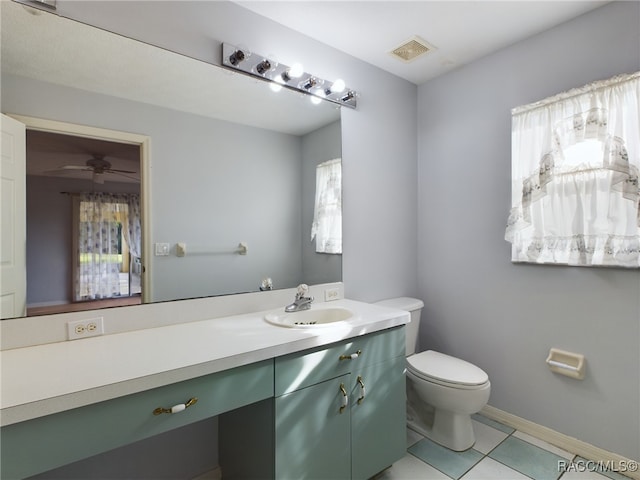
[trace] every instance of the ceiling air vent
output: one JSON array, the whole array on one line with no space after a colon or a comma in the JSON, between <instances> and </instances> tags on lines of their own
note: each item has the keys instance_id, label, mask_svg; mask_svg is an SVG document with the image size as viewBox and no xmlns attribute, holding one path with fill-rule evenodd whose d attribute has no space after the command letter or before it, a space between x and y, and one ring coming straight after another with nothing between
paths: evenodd
<instances>
[{"instance_id":1,"label":"ceiling air vent","mask_svg":"<svg viewBox=\"0 0 640 480\"><path fill-rule=\"evenodd\" d=\"M435 48L429 44L418 36L414 36L390 52L393 56L406 63L412 62L417 58L429 52Z\"/></svg>"}]
</instances>

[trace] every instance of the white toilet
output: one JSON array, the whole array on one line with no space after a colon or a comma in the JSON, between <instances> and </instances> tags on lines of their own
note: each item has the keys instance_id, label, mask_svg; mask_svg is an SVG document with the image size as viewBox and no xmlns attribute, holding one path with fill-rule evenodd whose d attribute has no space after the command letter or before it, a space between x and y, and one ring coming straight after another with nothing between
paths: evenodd
<instances>
[{"instance_id":1,"label":"white toilet","mask_svg":"<svg viewBox=\"0 0 640 480\"><path fill-rule=\"evenodd\" d=\"M407 423L409 427L437 443L455 451L462 451L470 448L476 443L470 414L478 412L487 404L490 394L490 384L487 374L475 365L460 359L431 350L415 353L420 321L421 311L424 305L421 300L405 297L401 297L377 302L378 305L408 311L411 315L411 323L407 324L406 333L407 376Z\"/></svg>"}]
</instances>

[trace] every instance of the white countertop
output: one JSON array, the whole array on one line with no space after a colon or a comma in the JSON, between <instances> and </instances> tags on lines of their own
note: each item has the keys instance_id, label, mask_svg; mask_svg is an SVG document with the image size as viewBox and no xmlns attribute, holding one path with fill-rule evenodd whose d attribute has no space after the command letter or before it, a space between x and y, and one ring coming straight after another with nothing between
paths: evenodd
<instances>
[{"instance_id":1,"label":"white countertop","mask_svg":"<svg viewBox=\"0 0 640 480\"><path fill-rule=\"evenodd\" d=\"M408 323L411 319L407 312L344 299L331 302L314 304L311 308L341 307L349 309L357 315L356 319L338 327L306 328L289 328L271 325L264 320L264 315L272 310L82 339L0 351L0 363L2 375L0 402L0 425L6 425L185 380L378 331Z\"/></svg>"}]
</instances>

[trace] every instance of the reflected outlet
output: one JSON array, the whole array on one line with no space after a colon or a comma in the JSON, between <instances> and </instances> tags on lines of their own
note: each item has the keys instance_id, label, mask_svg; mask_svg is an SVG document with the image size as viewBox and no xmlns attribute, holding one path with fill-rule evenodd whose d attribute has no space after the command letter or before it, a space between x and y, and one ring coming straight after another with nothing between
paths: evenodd
<instances>
[{"instance_id":1,"label":"reflected outlet","mask_svg":"<svg viewBox=\"0 0 640 480\"><path fill-rule=\"evenodd\" d=\"M96 318L67 322L68 340L73 340L95 336L104 335L104 330L103 317L98 317Z\"/></svg>"},{"instance_id":2,"label":"reflected outlet","mask_svg":"<svg viewBox=\"0 0 640 480\"><path fill-rule=\"evenodd\" d=\"M329 288L324 291L325 302L326 301L338 300L339 298L339 289L337 288Z\"/></svg>"}]
</instances>

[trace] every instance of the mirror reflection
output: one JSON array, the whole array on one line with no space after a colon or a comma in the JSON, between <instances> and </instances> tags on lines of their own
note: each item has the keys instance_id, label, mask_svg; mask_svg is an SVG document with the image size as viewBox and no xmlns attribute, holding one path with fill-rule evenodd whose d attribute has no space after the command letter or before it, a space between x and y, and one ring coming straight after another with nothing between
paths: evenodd
<instances>
[{"instance_id":1,"label":"mirror reflection","mask_svg":"<svg viewBox=\"0 0 640 480\"><path fill-rule=\"evenodd\" d=\"M319 211L316 199L316 166L341 158L339 109L329 102L313 106L305 96L285 90L275 94L263 83L221 68L48 13L37 12L12 2L2 2L2 113L35 120L26 130L27 287L25 304L30 315L144 302L151 302L256 291L267 288L290 288L300 283L319 283L341 281L341 250L319 246L317 231L312 241L312 227ZM49 131L38 124L39 119L52 120L80 128L89 127L148 139L148 144L74 132ZM110 232L107 240L85 230L96 221ZM91 218L81 212L83 204L94 209ZM108 212L95 221L95 211ZM98 244L97 250L82 247Z\"/></svg>"}]
</instances>

